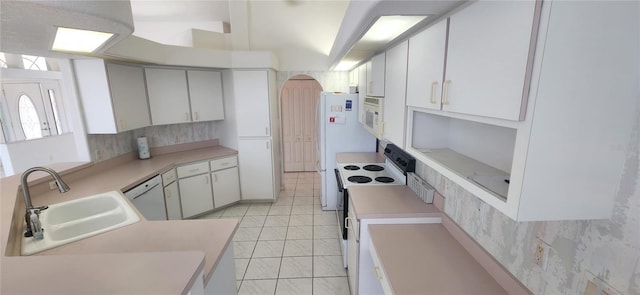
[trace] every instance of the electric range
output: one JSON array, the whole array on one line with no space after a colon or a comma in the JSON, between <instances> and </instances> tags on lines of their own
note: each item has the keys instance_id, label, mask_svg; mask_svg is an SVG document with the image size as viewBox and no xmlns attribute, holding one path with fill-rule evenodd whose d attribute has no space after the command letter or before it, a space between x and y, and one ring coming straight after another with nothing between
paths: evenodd
<instances>
[{"instance_id":1,"label":"electric range","mask_svg":"<svg viewBox=\"0 0 640 295\"><path fill-rule=\"evenodd\" d=\"M340 163L334 171L336 175L338 190L339 191L338 198L337 215L339 223L339 229L343 239L343 250L344 266L347 267L347 257L346 253L347 241L347 230L345 222L349 209L349 197L348 188L356 186L407 185L407 172L415 172L416 159L394 144L388 144L385 148L384 153L385 159L385 163Z\"/></svg>"}]
</instances>

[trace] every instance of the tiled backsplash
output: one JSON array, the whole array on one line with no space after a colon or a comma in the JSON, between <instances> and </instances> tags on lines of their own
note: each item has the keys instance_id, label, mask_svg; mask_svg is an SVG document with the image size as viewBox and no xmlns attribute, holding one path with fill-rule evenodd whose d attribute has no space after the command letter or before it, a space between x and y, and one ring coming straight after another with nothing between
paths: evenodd
<instances>
[{"instance_id":1,"label":"tiled backsplash","mask_svg":"<svg viewBox=\"0 0 640 295\"><path fill-rule=\"evenodd\" d=\"M91 134L87 136L89 147L92 154L92 161L99 162L113 158L120 155L135 151L137 151L136 138L142 136L147 136L150 148L214 139L218 138L217 121L204 122L179 124L146 127L113 135L110 134L102 135Z\"/></svg>"},{"instance_id":2,"label":"tiled backsplash","mask_svg":"<svg viewBox=\"0 0 640 295\"><path fill-rule=\"evenodd\" d=\"M627 160L616 197L616 203L611 219L607 220L558 221L538 222L516 222L499 212L430 167L419 162L417 166L417 173L435 187L445 198L445 212L479 244L535 294L584 294L588 276L592 275L606 282L621 294L640 295L640 117L639 115L634 134L630 139L627 151ZM545 272L534 261L534 251L537 237L549 244L552 249L548 258L548 265Z\"/></svg>"}]
</instances>

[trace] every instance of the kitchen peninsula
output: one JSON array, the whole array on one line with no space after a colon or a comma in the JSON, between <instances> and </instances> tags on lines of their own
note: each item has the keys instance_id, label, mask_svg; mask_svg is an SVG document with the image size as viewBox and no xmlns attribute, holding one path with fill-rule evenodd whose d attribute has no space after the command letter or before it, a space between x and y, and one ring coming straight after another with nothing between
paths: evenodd
<instances>
[{"instance_id":1,"label":"kitchen peninsula","mask_svg":"<svg viewBox=\"0 0 640 295\"><path fill-rule=\"evenodd\" d=\"M239 222L233 219L162 221L146 221L140 213L141 220L136 223L29 256L20 256L20 242L23 228L24 204L20 184L20 174L0 179L1 237L2 248L1 265L1 294L86 294L98 292L113 294L203 294L212 291L212 285L216 285L216 293L223 290L236 290L232 247L231 241ZM235 155L236 151L218 145L216 140L175 146L152 151L153 157L148 160L137 160L133 153L95 164L62 164L54 167L72 189L64 195L48 189L48 179L34 173L30 182L34 206L49 205L112 190L124 191L151 177L181 164Z\"/></svg>"}]
</instances>

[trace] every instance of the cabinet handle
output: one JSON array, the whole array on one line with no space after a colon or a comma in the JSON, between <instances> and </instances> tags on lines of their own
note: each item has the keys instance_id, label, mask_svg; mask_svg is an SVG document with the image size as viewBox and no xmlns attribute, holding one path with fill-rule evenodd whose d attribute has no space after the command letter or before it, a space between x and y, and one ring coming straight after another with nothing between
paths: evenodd
<instances>
[{"instance_id":1,"label":"cabinet handle","mask_svg":"<svg viewBox=\"0 0 640 295\"><path fill-rule=\"evenodd\" d=\"M198 112L195 112L195 121L199 120Z\"/></svg>"},{"instance_id":2,"label":"cabinet handle","mask_svg":"<svg viewBox=\"0 0 640 295\"><path fill-rule=\"evenodd\" d=\"M379 273L379 268L378 266L374 266L374 269L375 275L378 280L382 280L383 278Z\"/></svg>"},{"instance_id":3,"label":"cabinet handle","mask_svg":"<svg viewBox=\"0 0 640 295\"><path fill-rule=\"evenodd\" d=\"M209 178L206 174L204 177L206 185L207 184L209 184Z\"/></svg>"},{"instance_id":4,"label":"cabinet handle","mask_svg":"<svg viewBox=\"0 0 640 295\"><path fill-rule=\"evenodd\" d=\"M195 169L190 169L189 172L196 172L200 170L199 168L193 168Z\"/></svg>"},{"instance_id":5,"label":"cabinet handle","mask_svg":"<svg viewBox=\"0 0 640 295\"><path fill-rule=\"evenodd\" d=\"M213 174L214 180L213 178L213 182L217 182L217 174Z\"/></svg>"},{"instance_id":6,"label":"cabinet handle","mask_svg":"<svg viewBox=\"0 0 640 295\"><path fill-rule=\"evenodd\" d=\"M163 190L165 191L165 194L166 198L170 198L171 196L171 191L167 189Z\"/></svg>"},{"instance_id":7,"label":"cabinet handle","mask_svg":"<svg viewBox=\"0 0 640 295\"><path fill-rule=\"evenodd\" d=\"M270 149L270 147L269 142L266 142L266 149Z\"/></svg>"},{"instance_id":8,"label":"cabinet handle","mask_svg":"<svg viewBox=\"0 0 640 295\"><path fill-rule=\"evenodd\" d=\"M265 135L269 135L269 129L267 126L265 129Z\"/></svg>"},{"instance_id":9,"label":"cabinet handle","mask_svg":"<svg viewBox=\"0 0 640 295\"><path fill-rule=\"evenodd\" d=\"M442 103L443 105L447 105L449 104L448 95L448 91L449 85L453 82L450 80L448 80L444 82L443 89L443 98Z\"/></svg>"},{"instance_id":10,"label":"cabinet handle","mask_svg":"<svg viewBox=\"0 0 640 295\"><path fill-rule=\"evenodd\" d=\"M432 104L436 104L435 94L436 90L436 89L439 84L437 81L435 81L431 83L431 87L430 102Z\"/></svg>"},{"instance_id":11,"label":"cabinet handle","mask_svg":"<svg viewBox=\"0 0 640 295\"><path fill-rule=\"evenodd\" d=\"M349 229L350 228L349 225L348 220L349 222L349 217L345 217L345 222L344 220L345 228Z\"/></svg>"}]
</instances>

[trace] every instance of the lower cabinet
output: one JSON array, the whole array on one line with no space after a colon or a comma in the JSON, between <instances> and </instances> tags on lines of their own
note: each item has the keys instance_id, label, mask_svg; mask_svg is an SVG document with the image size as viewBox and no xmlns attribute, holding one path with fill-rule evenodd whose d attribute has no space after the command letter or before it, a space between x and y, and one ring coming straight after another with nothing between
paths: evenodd
<instances>
[{"instance_id":1,"label":"lower cabinet","mask_svg":"<svg viewBox=\"0 0 640 295\"><path fill-rule=\"evenodd\" d=\"M164 187L164 193L167 215L167 220L178 220L182 219L182 215L178 185L179 184L175 181L170 184Z\"/></svg>"},{"instance_id":2,"label":"lower cabinet","mask_svg":"<svg viewBox=\"0 0 640 295\"><path fill-rule=\"evenodd\" d=\"M222 255L219 262L209 280L205 282L205 287L204 294L211 295L233 295L237 294L236 275L232 242L230 244Z\"/></svg>"},{"instance_id":3,"label":"lower cabinet","mask_svg":"<svg viewBox=\"0 0 640 295\"><path fill-rule=\"evenodd\" d=\"M214 209L240 201L240 186L238 168L238 159L236 155L233 156L201 161L179 166L177 168L177 185L172 187L168 186L165 187L165 197L167 204L167 212L170 219L177 219L193 217ZM167 171L167 179L171 179L171 174ZM168 205L172 204L172 210Z\"/></svg>"},{"instance_id":4,"label":"lower cabinet","mask_svg":"<svg viewBox=\"0 0 640 295\"><path fill-rule=\"evenodd\" d=\"M214 204L216 208L236 202L240 200L240 193L238 169L236 166L231 168L225 169L212 172L211 175L213 187Z\"/></svg>"},{"instance_id":5,"label":"lower cabinet","mask_svg":"<svg viewBox=\"0 0 640 295\"><path fill-rule=\"evenodd\" d=\"M187 218L192 217L210 210L214 209L213 200L213 195L210 177L209 173L183 178L178 180L182 209L182 214L183 218Z\"/></svg>"},{"instance_id":6,"label":"lower cabinet","mask_svg":"<svg viewBox=\"0 0 640 295\"><path fill-rule=\"evenodd\" d=\"M274 186L274 164L273 157L272 142L270 138L260 138L258 139L241 139L238 144L239 160L241 169L240 174L242 189L242 198L245 200L274 200L277 196L277 192Z\"/></svg>"},{"instance_id":7,"label":"lower cabinet","mask_svg":"<svg viewBox=\"0 0 640 295\"><path fill-rule=\"evenodd\" d=\"M371 255L369 227L370 224L404 224L441 223L441 217L421 217L399 218L374 218L358 219L353 211L349 211L348 224L348 242L347 251L349 283L352 295L363 295L386 294L380 281L381 275L380 270L376 269L376 265ZM353 204L349 203L349 208L354 208Z\"/></svg>"}]
</instances>

